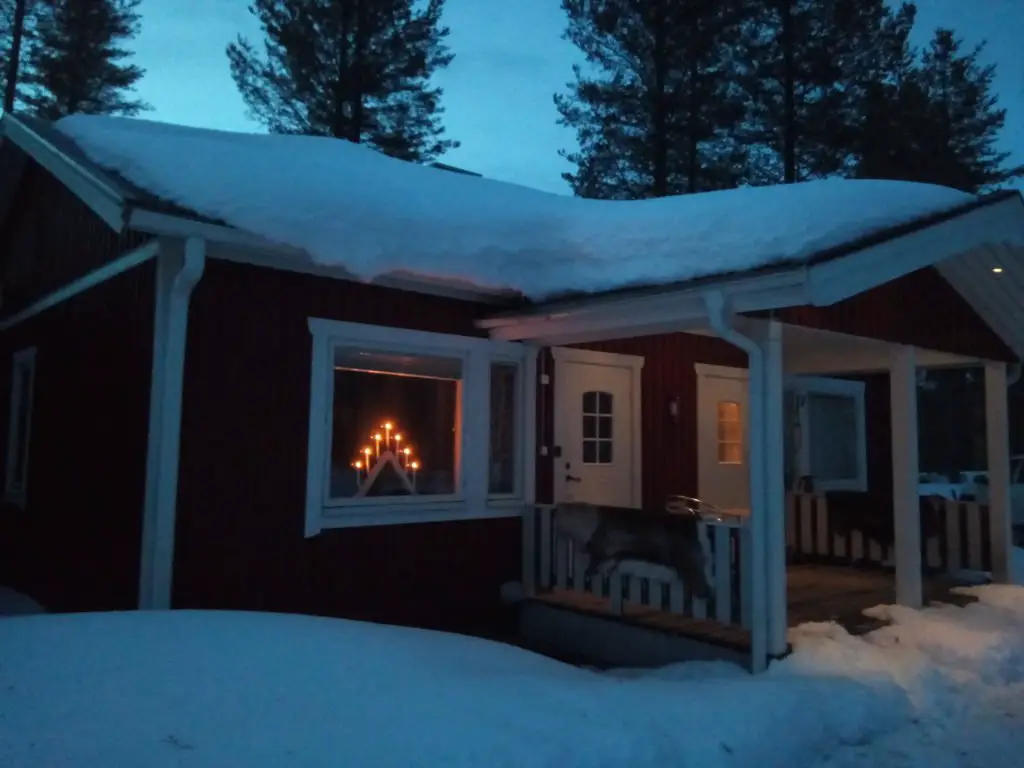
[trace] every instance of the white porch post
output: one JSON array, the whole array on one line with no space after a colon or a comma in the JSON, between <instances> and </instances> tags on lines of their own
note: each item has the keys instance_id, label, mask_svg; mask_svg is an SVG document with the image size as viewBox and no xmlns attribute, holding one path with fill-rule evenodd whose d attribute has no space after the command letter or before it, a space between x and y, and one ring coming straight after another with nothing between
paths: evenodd
<instances>
[{"instance_id":1,"label":"white porch post","mask_svg":"<svg viewBox=\"0 0 1024 768\"><path fill-rule=\"evenodd\" d=\"M784 469L784 428L783 327L779 321L768 321L762 344L764 367L764 409L765 449L764 453L765 481L766 552L765 556L767 595L767 651L770 656L780 656L787 651L788 614L786 556L786 515Z\"/></svg>"},{"instance_id":2,"label":"white porch post","mask_svg":"<svg viewBox=\"0 0 1024 768\"><path fill-rule=\"evenodd\" d=\"M890 367L894 532L896 579L896 603L911 607L921 607L923 600L921 549L920 503L917 490L919 469L918 452L916 362L914 347L899 347L895 354Z\"/></svg>"},{"instance_id":3,"label":"white porch post","mask_svg":"<svg viewBox=\"0 0 1024 768\"><path fill-rule=\"evenodd\" d=\"M1010 484L1010 461L1006 365L1000 362L987 362L985 366L985 398L987 461L989 488L989 515L993 581L997 583L1010 583L1012 579L1012 518Z\"/></svg>"}]
</instances>

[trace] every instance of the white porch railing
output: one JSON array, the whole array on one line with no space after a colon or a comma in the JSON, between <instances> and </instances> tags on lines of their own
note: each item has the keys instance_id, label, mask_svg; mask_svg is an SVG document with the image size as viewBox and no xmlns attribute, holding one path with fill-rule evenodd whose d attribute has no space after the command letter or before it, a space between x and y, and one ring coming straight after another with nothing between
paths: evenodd
<instances>
[{"instance_id":1,"label":"white porch railing","mask_svg":"<svg viewBox=\"0 0 1024 768\"><path fill-rule=\"evenodd\" d=\"M587 557L556 532L555 519L557 510L551 506L526 507L523 519L523 588L527 596L548 593L554 590L591 595L608 600L609 611L616 615L628 614L630 606L647 608L692 618L710 620L750 628L751 622L749 593L748 570L741 565L750 562L749 529L738 520L707 521L698 523L698 532L705 555L707 580L712 589L712 596L708 601L695 597L690 586L677 579L666 579L632 573L595 574L592 578L586 578Z\"/></svg>"},{"instance_id":2,"label":"white porch railing","mask_svg":"<svg viewBox=\"0 0 1024 768\"><path fill-rule=\"evenodd\" d=\"M838 524L835 515L830 512L828 500L824 494L788 493L787 498L787 547L793 559L854 565L890 566L893 561L892 542L878 540L865 532L865 525L859 525L857 510L846 510L846 520ZM988 507L977 503L930 497L922 502L922 565L931 571L950 573L963 570L991 571ZM863 514L870 515L871 509L865 509Z\"/></svg>"}]
</instances>

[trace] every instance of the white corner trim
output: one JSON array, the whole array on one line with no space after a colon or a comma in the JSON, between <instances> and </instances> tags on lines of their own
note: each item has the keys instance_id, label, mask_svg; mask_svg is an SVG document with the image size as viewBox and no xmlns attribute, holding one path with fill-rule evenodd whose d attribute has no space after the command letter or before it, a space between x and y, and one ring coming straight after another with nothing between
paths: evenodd
<instances>
[{"instance_id":1,"label":"white corner trim","mask_svg":"<svg viewBox=\"0 0 1024 768\"><path fill-rule=\"evenodd\" d=\"M190 297L195 286L201 278L205 267L205 241L193 237L183 244L163 242L158 253L150 412L139 582L139 609L169 609L172 604L172 595L183 390Z\"/></svg>"},{"instance_id":2,"label":"white corner trim","mask_svg":"<svg viewBox=\"0 0 1024 768\"><path fill-rule=\"evenodd\" d=\"M524 344L493 341L489 339L340 321L312 317L306 320L312 337L304 531L306 539L332 528L505 517L519 515L527 493L532 495L532 437L531 419L535 417L535 390L528 380L531 354L536 359L536 349ZM332 420L333 380L332 373L334 349L340 345L406 354L459 357L463 363L462 410L477 413L489 410L489 382L491 363L511 363L517 366L521 383L518 394L522 403L516 423L519 460L517 468L517 497L488 497L489 418L463 419L460 437L462 461L459 470L459 490L453 498L331 500L327 497L331 466L329 442Z\"/></svg>"},{"instance_id":3,"label":"white corner trim","mask_svg":"<svg viewBox=\"0 0 1024 768\"><path fill-rule=\"evenodd\" d=\"M740 367L729 366L701 363L694 363L694 369L698 377L707 378L723 378L741 380L749 380L749 369Z\"/></svg>"},{"instance_id":4,"label":"white corner trim","mask_svg":"<svg viewBox=\"0 0 1024 768\"><path fill-rule=\"evenodd\" d=\"M159 249L156 241L150 241L78 279L49 294L25 308L0 322L0 331L5 331L29 319L101 284L155 257Z\"/></svg>"},{"instance_id":5,"label":"white corner trim","mask_svg":"<svg viewBox=\"0 0 1024 768\"><path fill-rule=\"evenodd\" d=\"M91 172L37 134L13 115L4 115L2 121L4 134L65 186L91 209L109 226L116 231L121 231L124 226L125 199L123 194L104 179Z\"/></svg>"},{"instance_id":6,"label":"white corner trim","mask_svg":"<svg viewBox=\"0 0 1024 768\"><path fill-rule=\"evenodd\" d=\"M25 508L27 499L27 487L32 431L37 348L32 346L15 353L12 358L11 382L4 492L4 501ZM18 449L16 428L17 414L26 398L27 402L26 434L22 463L23 478L15 477L15 455ZM30 372L27 392L20 387L20 371L27 367Z\"/></svg>"}]
</instances>

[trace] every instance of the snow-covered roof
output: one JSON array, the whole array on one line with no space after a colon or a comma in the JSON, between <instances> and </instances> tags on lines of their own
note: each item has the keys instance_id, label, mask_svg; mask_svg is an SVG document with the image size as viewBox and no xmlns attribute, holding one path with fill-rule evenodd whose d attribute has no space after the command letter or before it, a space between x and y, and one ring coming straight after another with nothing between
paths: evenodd
<instances>
[{"instance_id":1,"label":"snow-covered roof","mask_svg":"<svg viewBox=\"0 0 1024 768\"><path fill-rule=\"evenodd\" d=\"M340 267L365 280L396 272L433 279L464 281L485 289L511 289L537 301L575 292L596 292L677 282L802 260L868 235L971 203L976 197L949 188L905 182L861 180L834 180L731 190L640 201L600 201L575 198L396 160L346 141L320 137L232 133L123 118L73 115L56 124L93 162L167 202L304 252L316 263Z\"/></svg>"}]
</instances>

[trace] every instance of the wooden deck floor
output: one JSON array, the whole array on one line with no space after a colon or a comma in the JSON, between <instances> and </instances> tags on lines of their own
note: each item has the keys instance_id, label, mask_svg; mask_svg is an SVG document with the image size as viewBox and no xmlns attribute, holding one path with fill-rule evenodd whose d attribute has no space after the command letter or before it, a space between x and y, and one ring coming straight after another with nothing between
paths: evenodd
<instances>
[{"instance_id":1,"label":"wooden deck floor","mask_svg":"<svg viewBox=\"0 0 1024 768\"><path fill-rule=\"evenodd\" d=\"M798 565L787 568L789 623L791 627L807 622L835 621L854 634L861 634L877 628L885 622L862 615L865 609L881 604L892 604L895 600L894 574L888 572L815 565ZM608 599L566 590L555 591L530 598L558 607L588 614L601 616L716 644L737 650L750 651L750 632L742 628L670 613L645 606L626 604L622 617L612 614ZM951 588L962 584L950 579L925 579L925 603L942 602L965 604L974 599L949 592Z\"/></svg>"}]
</instances>

